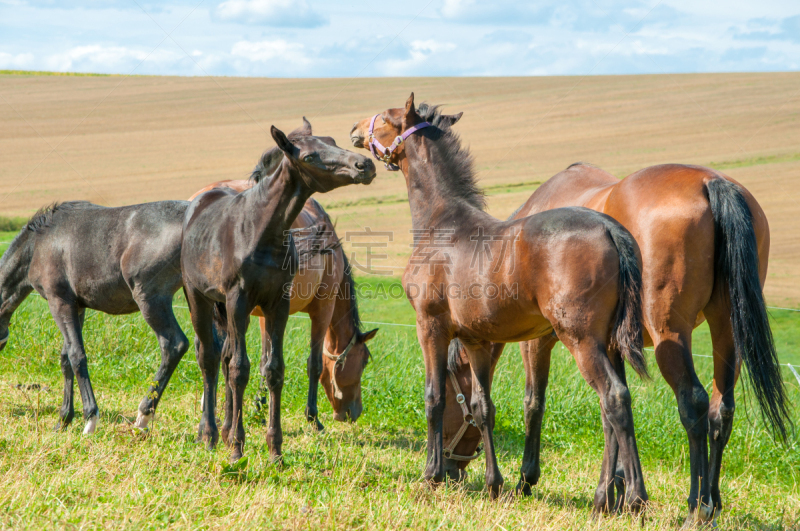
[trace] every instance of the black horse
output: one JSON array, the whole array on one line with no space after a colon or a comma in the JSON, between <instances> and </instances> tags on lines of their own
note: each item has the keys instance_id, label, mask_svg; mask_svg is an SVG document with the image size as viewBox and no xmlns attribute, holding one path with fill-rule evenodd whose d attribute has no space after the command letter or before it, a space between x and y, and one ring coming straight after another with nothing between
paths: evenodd
<instances>
[{"instance_id":1,"label":"black horse","mask_svg":"<svg viewBox=\"0 0 800 531\"><path fill-rule=\"evenodd\" d=\"M197 435L210 449L215 446L219 436L215 418L216 392L220 359L232 402L222 427L222 439L232 447L231 461L241 459L245 436L243 421L243 397L251 373L244 340L250 314L257 305L266 319L262 340L261 371L270 393L267 440L272 458L278 459L281 454L280 398L284 379L283 336L290 309L290 291L299 258L289 228L313 192L327 192L343 185L372 182L376 174L373 162L363 156L338 148L331 138L311 136L311 125L304 119L304 126L287 136L273 126L270 131L277 146L264 157L281 161L270 178L260 178L256 186L239 194L229 189L214 189L195 198L187 211L184 222L181 259L184 286L197 338L196 358L202 371L204 387L202 416ZM220 348L213 326L215 314L225 334L224 345Z\"/></svg>"},{"instance_id":2,"label":"black horse","mask_svg":"<svg viewBox=\"0 0 800 531\"><path fill-rule=\"evenodd\" d=\"M140 404L136 425L144 429L152 417L171 376L188 347L188 341L175 319L172 309L173 294L181 287L180 254L182 220L189 203L184 201L165 201L109 209L86 202L71 202L51 205L35 214L15 238L0 261L0 338L0 351L9 339L9 325L12 314L34 289L48 301L50 311L65 339L61 353L61 366L64 379L64 396L56 429L64 429L74 419L73 384L76 375L82 399L86 434L94 433L98 420L98 409L89 377L82 330L86 307L112 315L129 314L139 310L158 338L162 354L161 365L156 375L156 385L151 387Z\"/></svg>"}]
</instances>

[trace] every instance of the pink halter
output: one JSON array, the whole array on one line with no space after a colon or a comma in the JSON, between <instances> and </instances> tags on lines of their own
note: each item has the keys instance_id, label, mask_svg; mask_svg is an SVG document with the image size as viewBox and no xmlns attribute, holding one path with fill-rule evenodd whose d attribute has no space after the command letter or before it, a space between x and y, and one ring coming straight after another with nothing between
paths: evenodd
<instances>
[{"instance_id":1,"label":"pink halter","mask_svg":"<svg viewBox=\"0 0 800 531\"><path fill-rule=\"evenodd\" d=\"M368 144L371 151L376 159L383 162L387 170L392 171L398 171L400 167L390 162L391 157L393 153L410 135L423 128L431 126L429 122L422 122L413 126L395 138L394 142L388 148L383 146L374 136L374 126L376 118L381 115L377 114L370 120L369 133L369 140Z\"/></svg>"}]
</instances>

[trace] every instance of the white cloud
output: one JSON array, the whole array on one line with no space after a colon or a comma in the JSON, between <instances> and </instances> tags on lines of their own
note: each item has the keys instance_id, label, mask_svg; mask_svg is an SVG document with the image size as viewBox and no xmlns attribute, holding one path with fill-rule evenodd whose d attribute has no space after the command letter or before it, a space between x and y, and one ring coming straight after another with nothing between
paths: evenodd
<instances>
[{"instance_id":1,"label":"white cloud","mask_svg":"<svg viewBox=\"0 0 800 531\"><path fill-rule=\"evenodd\" d=\"M310 63L310 59L305 55L303 46L297 43L293 43L280 39L254 42L244 41L237 42L231 50L231 54L235 56L244 58L252 62L262 62L274 60L288 61L304 65Z\"/></svg>"},{"instance_id":2,"label":"white cloud","mask_svg":"<svg viewBox=\"0 0 800 531\"><path fill-rule=\"evenodd\" d=\"M0 52L0 69L19 69L30 68L33 66L35 57L32 53L22 53L14 55L12 54Z\"/></svg>"},{"instance_id":3,"label":"white cloud","mask_svg":"<svg viewBox=\"0 0 800 531\"><path fill-rule=\"evenodd\" d=\"M441 9L441 12L444 17L454 19L463 16L470 7L475 5L475 0L444 0L444 3Z\"/></svg>"},{"instance_id":4,"label":"white cloud","mask_svg":"<svg viewBox=\"0 0 800 531\"><path fill-rule=\"evenodd\" d=\"M226 0L218 5L214 12L215 16L220 20L250 24L257 24L282 27L317 27L327 23L327 18L311 9L305 0Z\"/></svg>"},{"instance_id":5,"label":"white cloud","mask_svg":"<svg viewBox=\"0 0 800 531\"><path fill-rule=\"evenodd\" d=\"M415 40L410 43L410 47L408 51L409 58L389 60L383 63L385 75L412 75L416 72L421 72L425 74L435 71L439 68L448 63L452 63L452 61L443 60L441 56L445 55L449 52L456 50L457 46L449 42L441 42L431 39L426 40Z\"/></svg>"}]
</instances>

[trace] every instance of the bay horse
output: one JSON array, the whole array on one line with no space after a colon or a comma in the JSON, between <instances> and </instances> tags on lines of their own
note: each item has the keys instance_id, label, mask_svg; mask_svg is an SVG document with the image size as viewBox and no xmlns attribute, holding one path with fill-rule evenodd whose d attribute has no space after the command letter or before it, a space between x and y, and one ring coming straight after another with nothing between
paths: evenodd
<instances>
[{"instance_id":1,"label":"bay horse","mask_svg":"<svg viewBox=\"0 0 800 531\"><path fill-rule=\"evenodd\" d=\"M743 361L762 413L773 432L784 441L792 423L762 291L767 272L770 238L767 218L757 201L745 187L728 176L706 167L672 164L648 167L620 180L595 166L577 162L542 184L510 218L519 219L532 214L566 206L584 206L609 215L626 227L638 242L643 261L644 342L654 348L659 369L677 398L679 416L688 436L690 456L690 486L685 527L714 522L722 509L719 485L723 451L731 435L735 407L734 390ZM535 484L539 476L539 449L551 352L556 339L546 337L520 343L524 363L536 368L535 376L527 381L525 406L526 434L523 478ZM696 374L691 351L692 330L707 320L711 332L714 370L711 400ZM472 383L466 354L455 344L451 346L453 376L465 395L470 396ZM470 457L481 440L479 431L471 428L462 436L457 451ZM447 417L451 434L456 434L463 412L448 403ZM499 359L503 345L493 345L493 367ZM463 461L457 466L463 469L468 462Z\"/></svg>"},{"instance_id":2,"label":"bay horse","mask_svg":"<svg viewBox=\"0 0 800 531\"><path fill-rule=\"evenodd\" d=\"M494 450L493 433L495 410L491 397L491 342L518 341L549 336L554 330L574 355L583 377L598 393L604 414L613 429L605 434L607 449L617 448L610 439L618 440L621 459L629 484L624 505L635 512L644 507L647 499L634 432L630 392L613 365L626 360L641 374L647 375L642 346L639 288L641 283L636 243L627 231L610 217L585 208L560 208L510 222L497 220L485 212L484 196L476 184L471 155L450 127L458 117L443 116L436 107L422 104L417 112L413 92L404 105L354 123L350 136L354 146L369 149L391 169L400 169L406 178L415 246L403 275L403 286L417 316L417 333L426 366L425 400L428 429L426 480L437 484L445 479L443 440L442 436L449 342L457 336L464 345L476 383L471 402L474 423L481 432L486 451L486 484L492 497L499 495L503 482ZM595 498L596 510L608 510L608 500Z\"/></svg>"},{"instance_id":3,"label":"bay horse","mask_svg":"<svg viewBox=\"0 0 800 531\"><path fill-rule=\"evenodd\" d=\"M57 203L38 211L20 231L0 260L0 351L9 339L9 324L14 311L34 289L48 302L49 309L64 339L61 355L61 368L64 380L63 399L56 430L65 429L74 419L74 381L77 376L82 401L86 435L95 432L99 418L99 410L90 380L82 333L86 308L112 315L130 314L139 311L157 336L161 352L161 364L147 393L139 406L136 426L145 430L178 363L188 348L188 341L173 314L172 302L175 292L181 287L180 256L182 221L189 204L185 201L163 201L115 208L109 208L85 202Z\"/></svg>"},{"instance_id":4,"label":"bay horse","mask_svg":"<svg viewBox=\"0 0 800 531\"><path fill-rule=\"evenodd\" d=\"M354 282L345 252L341 247L333 222L320 204L310 197L290 228L297 230L322 227L321 238L307 261L301 261L293 281L289 314L307 313L311 321L310 353L307 362L309 385L305 414L308 421L319 431L325 429L318 417L317 394L320 381L334 411L334 420L356 422L363 409L361 390L361 378L371 355L366 343L376 336L378 328L362 333ZM228 188L238 193L252 188L257 182L270 177L279 161L267 151L262 156L249 179L220 181L207 186L190 197L190 201L201 194L215 188ZM266 320L257 306L250 315L258 316L262 335L266 335ZM330 143L336 143L331 139L321 137ZM232 403L229 396L225 407ZM260 396L257 405L263 405Z\"/></svg>"},{"instance_id":5,"label":"bay horse","mask_svg":"<svg viewBox=\"0 0 800 531\"><path fill-rule=\"evenodd\" d=\"M270 393L267 440L272 460L279 460L282 454L282 431L280 419L280 401L284 378L283 337L290 310L290 292L298 260L297 250L289 230L313 192L323 193L348 184L369 184L376 176L375 165L367 157L344 150L312 135L308 121L288 136L272 125L271 134L277 146L268 157L277 161L274 173L268 178L261 178L256 186L237 194L232 189L219 188L203 193L192 201L184 219L181 258L184 287L197 339L196 357L203 376L203 411L197 435L211 449L215 448L219 435L215 418L216 390L220 361L231 393L231 405L223 425L222 438L231 448L231 462L241 459L245 438L243 419L243 398L250 371L245 339L250 314L257 305L265 318L260 369ZM225 325L227 336L221 349L214 337L215 314Z\"/></svg>"}]
</instances>

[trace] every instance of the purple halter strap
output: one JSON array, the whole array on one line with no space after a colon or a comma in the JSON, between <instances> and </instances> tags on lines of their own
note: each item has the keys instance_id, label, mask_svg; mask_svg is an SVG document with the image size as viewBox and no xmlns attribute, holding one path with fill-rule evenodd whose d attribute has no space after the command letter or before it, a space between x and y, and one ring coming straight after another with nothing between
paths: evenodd
<instances>
[{"instance_id":1,"label":"purple halter strap","mask_svg":"<svg viewBox=\"0 0 800 531\"><path fill-rule=\"evenodd\" d=\"M429 122L422 122L411 127L395 138L394 142L388 148L383 146L374 136L374 128L375 120L381 115L377 114L370 120L369 132L369 146L370 150L376 159L383 162L387 170L392 171L398 171L400 167L390 162L391 157L394 152L410 135L423 128L431 126Z\"/></svg>"}]
</instances>

